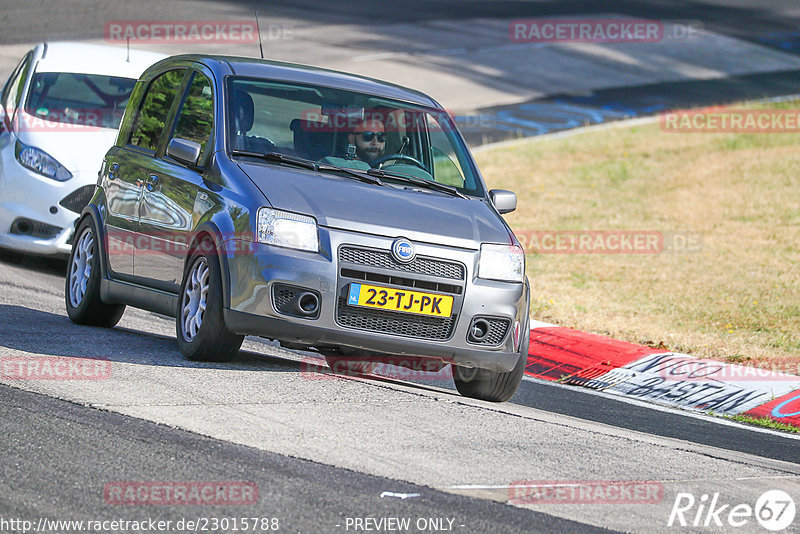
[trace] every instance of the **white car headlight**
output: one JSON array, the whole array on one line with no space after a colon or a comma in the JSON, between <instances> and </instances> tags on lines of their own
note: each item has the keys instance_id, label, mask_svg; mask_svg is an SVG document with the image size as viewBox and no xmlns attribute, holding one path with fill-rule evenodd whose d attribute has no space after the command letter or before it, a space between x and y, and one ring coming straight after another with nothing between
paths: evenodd
<instances>
[{"instance_id":1,"label":"white car headlight","mask_svg":"<svg viewBox=\"0 0 800 534\"><path fill-rule=\"evenodd\" d=\"M38 148L24 145L17 140L15 154L18 161L21 165L43 176L59 181L64 181L69 180L72 176L71 172L68 170L50 155Z\"/></svg>"},{"instance_id":2,"label":"white car headlight","mask_svg":"<svg viewBox=\"0 0 800 534\"><path fill-rule=\"evenodd\" d=\"M516 245L483 244L481 248L478 275L479 278L503 281L516 282L523 282L525 274L524 269L525 264L524 255L522 248Z\"/></svg>"},{"instance_id":3,"label":"white car headlight","mask_svg":"<svg viewBox=\"0 0 800 534\"><path fill-rule=\"evenodd\" d=\"M319 252L318 230L316 221L312 217L263 207L258 210L257 219L257 238L259 242L284 247L313 252Z\"/></svg>"}]
</instances>

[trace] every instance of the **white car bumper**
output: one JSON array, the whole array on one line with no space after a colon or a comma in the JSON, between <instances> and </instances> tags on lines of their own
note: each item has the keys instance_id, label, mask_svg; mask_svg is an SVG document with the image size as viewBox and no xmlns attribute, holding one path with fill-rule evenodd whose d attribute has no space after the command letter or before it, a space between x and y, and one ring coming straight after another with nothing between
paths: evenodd
<instances>
[{"instance_id":1,"label":"white car bumper","mask_svg":"<svg viewBox=\"0 0 800 534\"><path fill-rule=\"evenodd\" d=\"M97 179L96 173L77 173L70 179L64 182L59 182L39 175L21 166L8 150L3 150L2 169L0 176L0 247L12 248L26 253L49 254L69 254L71 250L71 240L75 222L84 204L83 199L92 191ZM84 187L83 194L69 198L75 192Z\"/></svg>"}]
</instances>

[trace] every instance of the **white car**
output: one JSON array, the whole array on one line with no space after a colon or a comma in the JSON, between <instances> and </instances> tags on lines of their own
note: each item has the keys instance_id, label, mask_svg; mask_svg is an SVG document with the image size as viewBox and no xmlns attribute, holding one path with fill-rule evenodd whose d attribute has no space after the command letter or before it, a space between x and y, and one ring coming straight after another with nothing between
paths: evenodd
<instances>
[{"instance_id":1,"label":"white car","mask_svg":"<svg viewBox=\"0 0 800 534\"><path fill-rule=\"evenodd\" d=\"M48 254L69 254L76 217L93 196L103 156L115 140L122 116L136 81L145 69L166 56L155 53L116 47L71 43L40 43L25 55L5 84L0 101L0 246L29 253Z\"/></svg>"}]
</instances>

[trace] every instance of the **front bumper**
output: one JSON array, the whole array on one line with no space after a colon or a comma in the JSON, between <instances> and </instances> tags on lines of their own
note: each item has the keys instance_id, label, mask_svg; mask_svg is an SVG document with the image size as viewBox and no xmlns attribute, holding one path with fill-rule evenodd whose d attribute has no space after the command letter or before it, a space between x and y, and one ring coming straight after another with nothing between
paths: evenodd
<instances>
[{"instance_id":1,"label":"front bumper","mask_svg":"<svg viewBox=\"0 0 800 534\"><path fill-rule=\"evenodd\" d=\"M522 334L527 326L529 295L525 284L490 281L476 278L479 251L416 243L417 259L428 260L425 273L394 270L397 265L358 265L352 255L344 255L343 250L354 248L388 256L394 239L322 227L320 231L321 252L317 254L235 240L228 241L220 252L226 256L226 274L229 305L225 311L226 326L236 333L261 336L294 344L324 348L344 348L346 354L415 356L433 358L448 363L505 372L513 369L519 358ZM454 296L453 318L431 327L433 321L398 312L381 312L375 317L372 311L348 306L344 298L350 283L365 280L359 276L371 277L364 283L407 290L410 284L419 284L419 290ZM294 317L278 311L274 288L287 286L301 288L319 295L319 313L313 317ZM468 341L468 331L474 317L487 317L497 324L505 324L507 328L488 345ZM439 264L461 267L459 280L450 269L442 275L435 272ZM364 316L351 320L353 312L363 312ZM426 323L423 328L415 328L415 321Z\"/></svg>"},{"instance_id":2,"label":"front bumper","mask_svg":"<svg viewBox=\"0 0 800 534\"><path fill-rule=\"evenodd\" d=\"M41 176L21 166L10 152L3 150L2 161L3 168L0 177L0 246L28 253L45 254L69 254L71 250L71 240L74 229L74 224L82 208L71 202L69 206L79 211L73 211L60 204L78 190L85 187L94 186L98 177L89 173L77 173L69 180L60 182Z\"/></svg>"}]
</instances>

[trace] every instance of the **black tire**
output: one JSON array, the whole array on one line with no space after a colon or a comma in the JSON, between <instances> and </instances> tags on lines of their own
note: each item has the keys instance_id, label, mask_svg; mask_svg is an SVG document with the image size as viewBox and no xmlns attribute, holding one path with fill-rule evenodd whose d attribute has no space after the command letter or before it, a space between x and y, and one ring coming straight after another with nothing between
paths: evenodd
<instances>
[{"instance_id":1,"label":"black tire","mask_svg":"<svg viewBox=\"0 0 800 534\"><path fill-rule=\"evenodd\" d=\"M233 360L237 355L245 337L230 332L224 323L223 312L221 272L216 255L212 252L213 246L204 243L206 250L202 247L194 250L187 263L179 295L179 303L176 315L176 335L180 350L187 359L195 361L208 361L225 362ZM207 285L205 295L205 310L200 312L200 325L187 326L196 331L185 332L187 313L197 313L199 303L203 300L201 293L202 284L193 275L197 268L207 267ZM189 296L197 292L197 302ZM189 293L186 289L191 284Z\"/></svg>"},{"instance_id":2,"label":"black tire","mask_svg":"<svg viewBox=\"0 0 800 534\"><path fill-rule=\"evenodd\" d=\"M99 245L93 223L89 218L85 218L79 225L76 231L72 249L69 259L65 285L65 302L68 315L71 321L78 324L110 328L116 325L124 313L125 305L121 304L106 304L101 299L100 287L101 281L100 257L101 249ZM85 276L88 269L88 277Z\"/></svg>"},{"instance_id":3,"label":"black tire","mask_svg":"<svg viewBox=\"0 0 800 534\"><path fill-rule=\"evenodd\" d=\"M530 328L526 325L521 341L519 357L517 364L510 372L495 372L488 370L453 366L453 377L456 388L462 396L493 402L504 402L510 399L517 390L521 382L527 362L530 333Z\"/></svg>"}]
</instances>

